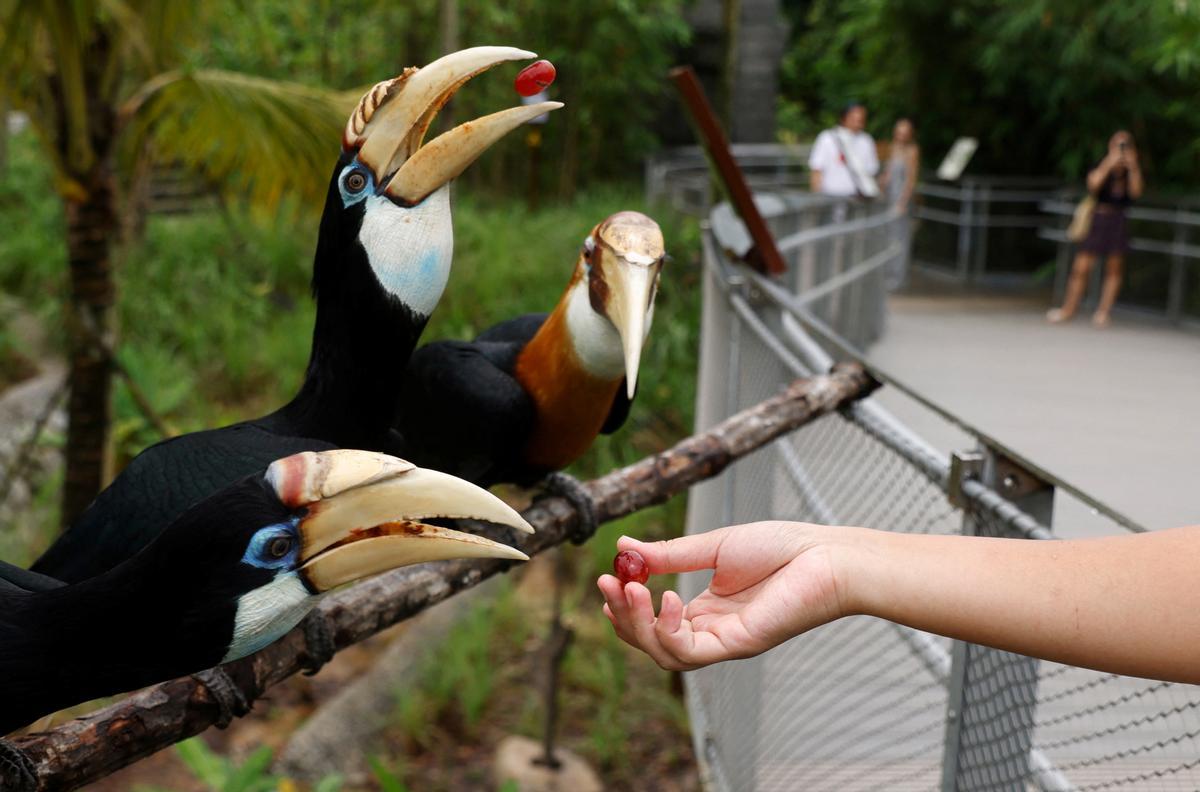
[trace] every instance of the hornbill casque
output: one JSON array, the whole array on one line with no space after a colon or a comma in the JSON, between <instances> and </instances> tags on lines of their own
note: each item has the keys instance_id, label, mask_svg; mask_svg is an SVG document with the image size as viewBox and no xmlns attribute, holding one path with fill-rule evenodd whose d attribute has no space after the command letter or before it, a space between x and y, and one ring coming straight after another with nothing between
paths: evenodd
<instances>
[{"instance_id":1,"label":"hornbill casque","mask_svg":"<svg viewBox=\"0 0 1200 792\"><path fill-rule=\"evenodd\" d=\"M419 520L438 517L481 519L527 532L533 530L516 512L493 495L468 482L379 453L337 450L295 454L228 486L189 509L132 558L93 578L69 585L16 568L0 584L0 736L58 709L202 670L253 653L290 631L327 591L342 584L405 565L451 558L528 559L520 550L477 536L427 524Z\"/></svg>"},{"instance_id":2,"label":"hornbill casque","mask_svg":"<svg viewBox=\"0 0 1200 792\"><path fill-rule=\"evenodd\" d=\"M312 283L317 309L308 369L299 392L286 406L262 418L170 439L143 450L33 566L32 570L66 582L78 582L109 569L133 555L191 505L228 484L292 453L338 447L398 452L392 426L405 365L450 276L453 239L448 183L503 135L533 117L562 106L555 101L511 108L462 124L423 144L424 136L439 109L472 77L502 62L535 58L535 53L507 47L477 47L449 54L422 68L411 68L367 91L348 120L320 222Z\"/></svg>"},{"instance_id":3,"label":"hornbill casque","mask_svg":"<svg viewBox=\"0 0 1200 792\"><path fill-rule=\"evenodd\" d=\"M530 314L494 325L471 342L441 341L426 344L413 353L402 385L397 427L403 438L403 455L423 465L457 475L486 487L503 481L529 487L581 457L599 433L613 433L625 422L636 390L641 351L651 325L658 282L665 256L663 237L657 224L644 214L624 210L604 220L585 238L570 281L551 314ZM551 484L587 513L587 502L566 477L555 476Z\"/></svg>"}]
</instances>

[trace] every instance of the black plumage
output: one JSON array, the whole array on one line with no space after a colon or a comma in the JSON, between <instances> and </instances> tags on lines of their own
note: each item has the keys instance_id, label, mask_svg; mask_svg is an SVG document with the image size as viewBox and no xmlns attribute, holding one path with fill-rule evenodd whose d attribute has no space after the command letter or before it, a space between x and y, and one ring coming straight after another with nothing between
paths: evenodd
<instances>
[{"instance_id":1,"label":"black plumage","mask_svg":"<svg viewBox=\"0 0 1200 792\"><path fill-rule=\"evenodd\" d=\"M298 451L346 447L393 452L397 450L391 428L398 388L408 358L427 320L381 287L357 238L366 205L362 201L345 208L338 186L339 176L354 157L351 152L339 158L326 200L314 262L313 289L317 310L309 364L300 391L287 405L267 416L222 428L198 432L163 441L142 451L31 568L37 572L72 583L108 570L145 546L159 531L190 506L225 485Z\"/></svg>"},{"instance_id":2,"label":"black plumage","mask_svg":"<svg viewBox=\"0 0 1200 792\"><path fill-rule=\"evenodd\" d=\"M505 481L529 487L557 468L532 463L524 451L534 428L537 411L531 396L514 372L518 357L550 315L538 312L511 319L485 330L473 342L441 341L425 344L412 355L401 391L401 405L397 426L403 438L403 455L416 463L456 475L485 487ZM600 431L609 435L624 425L631 405L621 378Z\"/></svg>"},{"instance_id":3,"label":"black plumage","mask_svg":"<svg viewBox=\"0 0 1200 792\"><path fill-rule=\"evenodd\" d=\"M232 640L238 597L273 580L275 572L241 562L250 541L259 529L294 517L259 474L250 476L190 509L139 554L101 575L70 586L10 566L0 587L0 735L53 711L101 696L111 695L215 665L226 655Z\"/></svg>"}]
</instances>

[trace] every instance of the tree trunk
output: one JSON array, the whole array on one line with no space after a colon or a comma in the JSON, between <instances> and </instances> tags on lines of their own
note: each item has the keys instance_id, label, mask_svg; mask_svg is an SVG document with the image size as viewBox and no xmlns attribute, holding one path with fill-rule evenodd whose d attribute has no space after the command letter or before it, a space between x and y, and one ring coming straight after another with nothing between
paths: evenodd
<instances>
[{"instance_id":1,"label":"tree trunk","mask_svg":"<svg viewBox=\"0 0 1200 792\"><path fill-rule=\"evenodd\" d=\"M68 202L66 212L68 254L70 275L70 301L67 318L70 391L68 406L68 428L61 516L63 526L69 525L91 502L107 482L110 462L111 384L114 366L108 352L115 346L115 288L111 263L112 244L118 230L115 185L106 156L93 171L83 200Z\"/></svg>"}]
</instances>

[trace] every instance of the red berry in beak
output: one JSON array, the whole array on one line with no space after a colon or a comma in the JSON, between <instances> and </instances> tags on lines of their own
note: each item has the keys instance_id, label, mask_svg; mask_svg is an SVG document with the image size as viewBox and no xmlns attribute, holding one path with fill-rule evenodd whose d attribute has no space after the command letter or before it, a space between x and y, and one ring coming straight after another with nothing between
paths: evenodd
<instances>
[{"instance_id":1,"label":"red berry in beak","mask_svg":"<svg viewBox=\"0 0 1200 792\"><path fill-rule=\"evenodd\" d=\"M635 581L644 585L650 576L645 560L640 553L630 550L619 551L614 560L613 567L616 575L621 581L623 585Z\"/></svg>"},{"instance_id":2,"label":"red berry in beak","mask_svg":"<svg viewBox=\"0 0 1200 792\"><path fill-rule=\"evenodd\" d=\"M518 74L514 83L514 87L519 94L526 97L534 95L545 89L554 82L556 75L556 70L552 63L547 60L539 60L529 65Z\"/></svg>"}]
</instances>

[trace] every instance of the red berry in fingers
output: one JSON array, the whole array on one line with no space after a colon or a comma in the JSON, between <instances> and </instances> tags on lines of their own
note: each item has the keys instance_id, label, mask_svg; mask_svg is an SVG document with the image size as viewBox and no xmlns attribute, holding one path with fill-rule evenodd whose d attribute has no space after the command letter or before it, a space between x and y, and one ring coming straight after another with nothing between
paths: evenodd
<instances>
[{"instance_id":1,"label":"red berry in fingers","mask_svg":"<svg viewBox=\"0 0 1200 792\"><path fill-rule=\"evenodd\" d=\"M644 585L649 577L648 568L644 559L640 553L630 550L619 551L614 560L613 567L616 575L621 581L623 585L635 581Z\"/></svg>"},{"instance_id":2,"label":"red berry in fingers","mask_svg":"<svg viewBox=\"0 0 1200 792\"><path fill-rule=\"evenodd\" d=\"M553 64L547 60L538 60L525 68L517 76L514 83L515 90L522 96L531 96L545 89L554 82L556 75L556 70Z\"/></svg>"}]
</instances>

